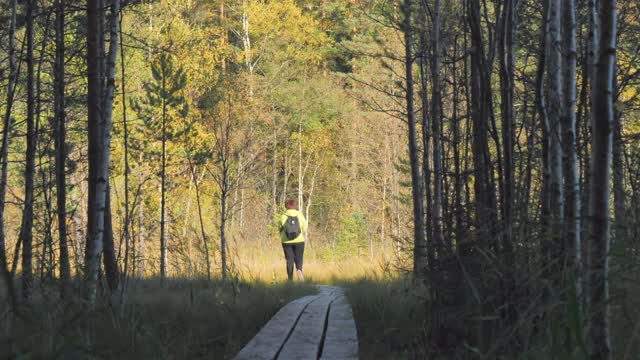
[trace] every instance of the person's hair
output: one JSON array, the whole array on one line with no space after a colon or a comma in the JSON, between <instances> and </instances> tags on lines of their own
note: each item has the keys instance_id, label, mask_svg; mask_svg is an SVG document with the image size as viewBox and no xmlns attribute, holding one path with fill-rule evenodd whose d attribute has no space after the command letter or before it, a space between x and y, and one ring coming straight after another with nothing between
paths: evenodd
<instances>
[{"instance_id":1,"label":"person's hair","mask_svg":"<svg viewBox=\"0 0 640 360\"><path fill-rule=\"evenodd\" d=\"M292 199L287 199L285 205L287 209L297 209L296 202L296 201Z\"/></svg>"}]
</instances>

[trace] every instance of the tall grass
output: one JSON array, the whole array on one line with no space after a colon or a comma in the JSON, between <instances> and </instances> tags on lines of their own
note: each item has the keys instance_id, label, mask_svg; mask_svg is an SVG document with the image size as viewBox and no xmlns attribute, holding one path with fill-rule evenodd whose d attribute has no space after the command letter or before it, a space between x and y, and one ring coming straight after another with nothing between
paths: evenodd
<instances>
[{"instance_id":1,"label":"tall grass","mask_svg":"<svg viewBox=\"0 0 640 360\"><path fill-rule=\"evenodd\" d=\"M279 247L266 250L245 249L233 257L233 280L226 285L196 280L172 280L167 289L158 288L158 280L138 280L133 282L125 309L103 303L93 313L86 313L80 303L60 301L56 288L41 286L10 333L0 333L0 358L123 359L231 359L283 305L292 300L316 291L312 284L334 284L344 287L352 307L358 330L360 359L583 359L587 352L585 318L580 315L579 301L573 288L562 294L541 295L548 286L536 272L518 274L515 292L511 300L517 313L514 321L500 322L501 304L489 290L499 288L499 268L487 266L449 284L452 289L438 289L443 294L459 294L446 304L440 304L434 313L428 288L416 288L410 277L405 277L384 258L355 257L344 259L331 259L311 247L305 254L305 285L287 283L284 257ZM627 249L636 247L620 241L614 247L612 254L612 332L615 359L638 359L640 345L640 285L637 262ZM484 308L479 307L477 297L467 290L459 291L458 287L474 289L483 293ZM0 308L0 331L7 328L5 312ZM487 337L477 331L480 322L486 322ZM432 313L442 322L439 328L432 327ZM539 269L540 265L531 260L531 269Z\"/></svg>"},{"instance_id":2,"label":"tall grass","mask_svg":"<svg viewBox=\"0 0 640 360\"><path fill-rule=\"evenodd\" d=\"M198 281L175 280L165 289L158 288L157 281L137 281L133 286L128 303L124 309L104 303L91 313L86 313L79 302L61 302L55 292L44 289L22 310L21 315L10 333L3 332L0 342L0 358L43 359L228 359L233 357L275 313L280 307L293 299L316 292L315 288L284 283L267 284L259 282L250 284L241 282L224 285L217 283L209 287Z\"/></svg>"},{"instance_id":3,"label":"tall grass","mask_svg":"<svg viewBox=\"0 0 640 360\"><path fill-rule=\"evenodd\" d=\"M352 307L358 330L360 359L396 359L419 358L417 351L420 347L416 342L420 334L424 333L428 325L428 304L426 293L413 287L408 280L372 279L342 283L347 289L347 295Z\"/></svg>"}]
</instances>

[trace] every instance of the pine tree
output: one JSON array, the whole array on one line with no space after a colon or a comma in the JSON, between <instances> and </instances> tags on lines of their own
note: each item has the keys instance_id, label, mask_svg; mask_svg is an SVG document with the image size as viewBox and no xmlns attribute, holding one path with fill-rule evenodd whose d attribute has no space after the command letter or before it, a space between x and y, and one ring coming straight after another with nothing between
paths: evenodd
<instances>
[{"instance_id":1,"label":"pine tree","mask_svg":"<svg viewBox=\"0 0 640 360\"><path fill-rule=\"evenodd\" d=\"M144 121L144 137L154 139L161 142L161 160L160 169L161 191L161 227L160 231L161 261L160 272L162 286L164 286L167 278L167 263L166 208L166 189L167 143L182 135L184 131L178 130L174 120L177 116L184 117L188 114L188 105L183 95L183 91L187 84L187 76L182 66L176 68L172 55L163 52L151 65L152 80L144 83L145 97L136 101L132 101L132 107Z\"/></svg>"}]
</instances>

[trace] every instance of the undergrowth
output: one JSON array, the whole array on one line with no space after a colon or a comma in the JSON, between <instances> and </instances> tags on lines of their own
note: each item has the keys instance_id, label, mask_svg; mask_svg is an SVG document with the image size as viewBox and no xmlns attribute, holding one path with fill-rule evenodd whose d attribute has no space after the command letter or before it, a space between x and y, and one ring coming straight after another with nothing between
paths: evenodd
<instances>
[{"instance_id":1,"label":"undergrowth","mask_svg":"<svg viewBox=\"0 0 640 360\"><path fill-rule=\"evenodd\" d=\"M159 288L157 281L135 281L129 294L127 304L124 308L103 302L89 314L78 301L61 301L57 292L43 287L22 310L13 328L9 329L5 318L0 341L0 358L37 359L231 359L284 304L296 298L316 292L314 287L282 283L269 284L261 283L232 283L225 285L216 283L205 286L204 282L191 280L171 281L166 289Z\"/></svg>"},{"instance_id":2,"label":"undergrowth","mask_svg":"<svg viewBox=\"0 0 640 360\"><path fill-rule=\"evenodd\" d=\"M343 284L347 289L347 295L351 304L358 331L360 359L401 359L414 358L416 346L415 341L416 335L424 332L428 323L428 304L425 293L413 287L408 280L361 280Z\"/></svg>"}]
</instances>

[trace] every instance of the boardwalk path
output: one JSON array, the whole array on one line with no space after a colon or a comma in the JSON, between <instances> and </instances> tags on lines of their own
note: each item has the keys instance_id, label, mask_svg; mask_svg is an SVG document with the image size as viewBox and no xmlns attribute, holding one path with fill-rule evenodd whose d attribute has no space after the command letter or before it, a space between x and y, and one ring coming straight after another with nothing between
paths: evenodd
<instances>
[{"instance_id":1,"label":"boardwalk path","mask_svg":"<svg viewBox=\"0 0 640 360\"><path fill-rule=\"evenodd\" d=\"M304 360L308 359L319 360L358 360L358 347L356 327L352 314L351 308L341 288L328 286L319 286L320 294L301 298L291 302L284 306L237 355L234 360L258 359L263 360Z\"/></svg>"}]
</instances>

